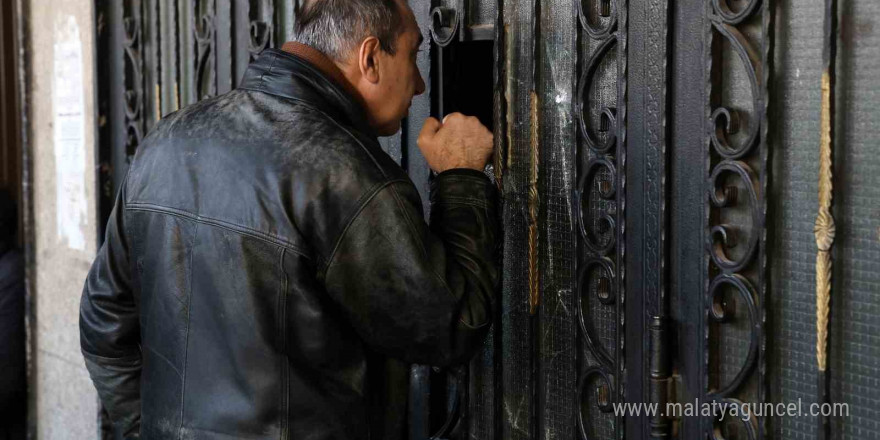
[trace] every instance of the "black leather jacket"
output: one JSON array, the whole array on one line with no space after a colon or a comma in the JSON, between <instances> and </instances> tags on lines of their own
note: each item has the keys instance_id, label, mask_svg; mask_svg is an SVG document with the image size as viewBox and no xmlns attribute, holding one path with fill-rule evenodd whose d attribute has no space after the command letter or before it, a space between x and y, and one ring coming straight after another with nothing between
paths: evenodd
<instances>
[{"instance_id":1,"label":"black leather jacket","mask_svg":"<svg viewBox=\"0 0 880 440\"><path fill-rule=\"evenodd\" d=\"M356 102L309 63L284 52L268 49L250 66L238 90L197 103L163 119L145 139L122 186L107 228L107 235L86 282L81 303L81 344L86 363L103 403L117 427L128 436L155 439L342 439L397 438L405 416L406 369L401 362L446 365L465 361L481 343L491 321L494 289L499 275L495 260L498 235L493 185L482 173L466 169L441 173L433 180L431 226L425 223L419 193L402 169L382 150Z\"/></svg>"}]
</instances>

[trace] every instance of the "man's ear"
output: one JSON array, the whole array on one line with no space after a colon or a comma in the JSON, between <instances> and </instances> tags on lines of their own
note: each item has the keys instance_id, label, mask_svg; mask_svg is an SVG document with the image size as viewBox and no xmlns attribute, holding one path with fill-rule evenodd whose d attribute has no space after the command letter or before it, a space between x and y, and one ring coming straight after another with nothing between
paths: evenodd
<instances>
[{"instance_id":1,"label":"man's ear","mask_svg":"<svg viewBox=\"0 0 880 440\"><path fill-rule=\"evenodd\" d=\"M381 48L379 41L376 37L370 36L364 40L360 46L358 54L358 66L362 77L373 84L378 83L379 79L379 55Z\"/></svg>"}]
</instances>

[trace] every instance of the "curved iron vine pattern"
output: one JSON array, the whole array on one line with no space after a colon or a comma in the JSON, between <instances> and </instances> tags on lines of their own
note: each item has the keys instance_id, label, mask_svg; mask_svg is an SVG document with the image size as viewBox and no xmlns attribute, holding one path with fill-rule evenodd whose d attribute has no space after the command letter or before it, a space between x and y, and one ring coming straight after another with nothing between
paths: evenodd
<instances>
[{"instance_id":1,"label":"curved iron vine pattern","mask_svg":"<svg viewBox=\"0 0 880 440\"><path fill-rule=\"evenodd\" d=\"M273 44L273 28L274 6L272 0L248 0L249 28L249 37L248 50L253 61L260 52Z\"/></svg>"},{"instance_id":2,"label":"curved iron vine pattern","mask_svg":"<svg viewBox=\"0 0 880 440\"><path fill-rule=\"evenodd\" d=\"M446 47L454 40L458 33L461 26L462 16L460 11L464 11L463 0L455 0L453 7L443 6L438 6L432 9L431 14L431 25L430 30L433 41L440 47Z\"/></svg>"},{"instance_id":3,"label":"curved iron vine pattern","mask_svg":"<svg viewBox=\"0 0 880 440\"><path fill-rule=\"evenodd\" d=\"M585 417L592 407L605 414L610 413L614 402L620 399L623 364L623 281L620 269L623 262L623 186L622 172L625 161L623 121L625 117L625 41L620 40L626 26L625 0L578 0L578 16L582 31L581 41L591 48L587 62L582 64L582 72L578 83L576 109L582 148L578 152L579 173L575 198L580 242L577 303L580 334L578 396L581 407L578 419L580 438L590 439L590 422L598 419ZM614 104L606 105L590 98L598 94L595 90L611 81L613 85ZM612 430L616 438L622 438L623 433L621 419L614 418ZM607 78L614 69L602 69L602 65L616 66L616 78ZM594 319L597 314L612 317L603 324ZM597 331L600 326L605 337L603 341Z\"/></svg>"},{"instance_id":4,"label":"curved iron vine pattern","mask_svg":"<svg viewBox=\"0 0 880 440\"><path fill-rule=\"evenodd\" d=\"M143 69L144 65L142 44L143 34L142 4L140 0L126 0L123 5L123 21L124 39L123 43L124 63L124 107L126 138L125 151L128 160L131 160L142 140L145 129L144 124L144 80Z\"/></svg>"},{"instance_id":5,"label":"curved iron vine pattern","mask_svg":"<svg viewBox=\"0 0 880 440\"><path fill-rule=\"evenodd\" d=\"M711 0L709 11L710 41L715 40L707 53L709 71L721 69L725 56L732 55L740 61L750 88L751 105L748 112L721 103L723 86L717 80L709 83L709 129L706 133L710 166L707 177L707 195L709 203L709 215L706 234L706 251L710 260L705 301L709 320L706 347L711 357L717 358L726 339L720 336L722 326L740 320L747 324L747 356L740 369L727 380L711 368L707 368L706 399L736 404L753 399L763 403L766 394L764 388L765 366L763 337L766 252L764 230L766 207L767 155L767 70L769 46L769 0L745 0L736 2L738 6L734 9L728 0ZM748 439L764 438L764 422L752 416L748 422L741 422L741 428ZM717 420L706 424L707 438L722 439L728 434ZM723 46L730 47L728 51L721 50Z\"/></svg>"},{"instance_id":6,"label":"curved iron vine pattern","mask_svg":"<svg viewBox=\"0 0 880 440\"><path fill-rule=\"evenodd\" d=\"M197 45L195 70L196 88L196 98L200 100L216 95L217 91L216 76L215 31L215 22L216 0L192 0L194 14L192 27Z\"/></svg>"}]
</instances>

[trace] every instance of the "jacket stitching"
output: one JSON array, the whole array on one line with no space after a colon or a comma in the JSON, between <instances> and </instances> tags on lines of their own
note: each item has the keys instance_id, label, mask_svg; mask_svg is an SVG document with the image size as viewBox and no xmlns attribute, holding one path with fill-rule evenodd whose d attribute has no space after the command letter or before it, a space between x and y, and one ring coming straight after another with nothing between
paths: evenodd
<instances>
[{"instance_id":1,"label":"jacket stitching","mask_svg":"<svg viewBox=\"0 0 880 440\"><path fill-rule=\"evenodd\" d=\"M261 91L264 87L264 83L265 84L264 78L267 73L271 73L271 72L278 57L276 57L278 56L273 54L272 62L271 63L268 69L262 73L261 72L260 79L260 87Z\"/></svg>"},{"instance_id":2,"label":"jacket stitching","mask_svg":"<svg viewBox=\"0 0 880 440\"><path fill-rule=\"evenodd\" d=\"M463 197L455 197L443 196L436 200L432 202L436 205L464 205L478 207L483 208L487 208L488 206L487 202L478 199Z\"/></svg>"},{"instance_id":3,"label":"jacket stitching","mask_svg":"<svg viewBox=\"0 0 880 440\"><path fill-rule=\"evenodd\" d=\"M234 434L229 433L202 427L187 427L186 430L188 432L203 432L221 435L225 438L235 439L238 440L243 438L246 439L261 439L266 438L257 434L243 434L239 432Z\"/></svg>"},{"instance_id":4,"label":"jacket stitching","mask_svg":"<svg viewBox=\"0 0 880 440\"><path fill-rule=\"evenodd\" d=\"M164 360L178 375L182 377L182 373L177 366L174 365L168 358L149 346L142 346L147 350L148 350L162 360Z\"/></svg>"},{"instance_id":5,"label":"jacket stitching","mask_svg":"<svg viewBox=\"0 0 880 440\"><path fill-rule=\"evenodd\" d=\"M201 223L235 232L276 245L280 245L305 258L312 259L312 256L305 251L289 241L275 235L232 223L200 215L184 210L156 205L137 202L133 202L127 205L126 210L133 211L139 211L160 213L188 219Z\"/></svg>"},{"instance_id":6,"label":"jacket stitching","mask_svg":"<svg viewBox=\"0 0 880 440\"><path fill-rule=\"evenodd\" d=\"M324 275L328 272L338 250L347 232L365 208L380 191L386 187L398 182L404 182L401 180L395 180L393 181L381 182L376 184L367 191L360 198L357 203L357 207L348 218L343 229L339 234L329 255L324 265L323 269L319 271L319 276Z\"/></svg>"},{"instance_id":7,"label":"jacket stitching","mask_svg":"<svg viewBox=\"0 0 880 440\"><path fill-rule=\"evenodd\" d=\"M140 351L136 352L132 352L132 354L115 357L107 357L94 354L87 350L81 349L84 357L88 357L95 361L99 361L103 364L115 364L116 367L124 364L139 363L142 359Z\"/></svg>"},{"instance_id":8,"label":"jacket stitching","mask_svg":"<svg viewBox=\"0 0 880 440\"><path fill-rule=\"evenodd\" d=\"M191 273L189 281L189 285L187 299L187 305L186 335L184 347L184 359L181 384L181 392L180 423L178 433L178 440L183 439L184 429L184 416L185 406L186 384L187 369L188 361L188 343L191 318L192 301L193 291L192 287L194 278ZM190 253L189 272L192 272L195 245L199 226L198 222L193 226L192 237L190 244Z\"/></svg>"}]
</instances>

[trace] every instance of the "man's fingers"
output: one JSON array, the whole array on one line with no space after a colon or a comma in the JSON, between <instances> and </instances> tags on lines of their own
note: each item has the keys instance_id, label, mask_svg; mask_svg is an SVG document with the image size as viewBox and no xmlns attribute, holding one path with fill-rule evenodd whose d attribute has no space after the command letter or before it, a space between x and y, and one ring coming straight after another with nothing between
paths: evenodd
<instances>
[{"instance_id":1,"label":"man's fingers","mask_svg":"<svg viewBox=\"0 0 880 440\"><path fill-rule=\"evenodd\" d=\"M425 122L418 138L430 138L434 136L440 129L442 125L436 118L432 117L428 117Z\"/></svg>"},{"instance_id":2,"label":"man's fingers","mask_svg":"<svg viewBox=\"0 0 880 440\"><path fill-rule=\"evenodd\" d=\"M446 115L443 120L443 124L445 125L450 118L464 120L468 117L459 112L454 112Z\"/></svg>"}]
</instances>

